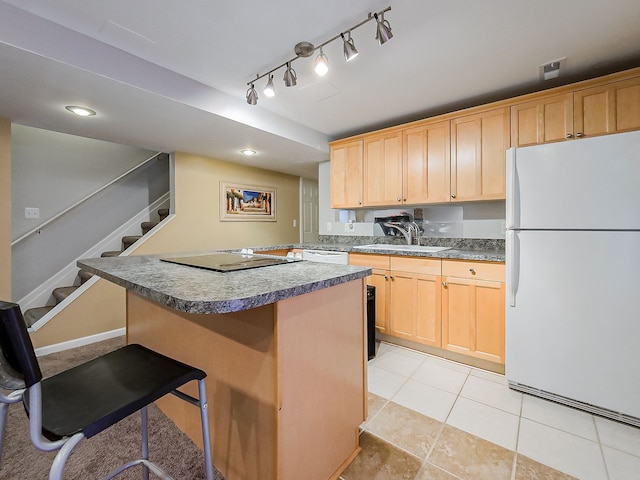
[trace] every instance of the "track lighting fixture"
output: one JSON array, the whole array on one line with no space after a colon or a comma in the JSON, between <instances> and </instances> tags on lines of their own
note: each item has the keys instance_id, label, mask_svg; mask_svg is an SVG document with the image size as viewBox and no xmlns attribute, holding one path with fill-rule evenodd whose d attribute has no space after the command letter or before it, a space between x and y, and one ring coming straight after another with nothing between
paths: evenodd
<instances>
[{"instance_id":1,"label":"track lighting fixture","mask_svg":"<svg viewBox=\"0 0 640 480\"><path fill-rule=\"evenodd\" d=\"M320 50L314 62L314 69L317 75L325 76L329 69L328 57L323 53L323 47L339 38L343 39L343 51L346 62L350 61L359 54L351 35L354 30L374 19L376 20L376 33L375 37L381 46L393 37L389 22L384 19L384 13L392 10L390 6L376 13L369 13L365 19L351 28L340 33L319 45L315 46L308 42L300 42L294 47L295 57L263 74L258 74L255 79L246 83L249 87L246 94L247 103L251 105L257 105L258 96L254 86L255 82L264 77L269 78L263 92L268 97L272 97L276 94L273 82L273 73L282 67L286 67L283 78L286 87L291 87L297 85L297 75L291 63L299 58L310 57L316 50Z\"/></svg>"}]
</instances>

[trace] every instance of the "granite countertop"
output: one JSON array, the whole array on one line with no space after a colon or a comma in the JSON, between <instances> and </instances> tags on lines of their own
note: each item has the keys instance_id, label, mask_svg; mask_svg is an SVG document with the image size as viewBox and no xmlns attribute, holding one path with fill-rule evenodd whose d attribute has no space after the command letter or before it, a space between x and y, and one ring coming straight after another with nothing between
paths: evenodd
<instances>
[{"instance_id":1,"label":"granite countertop","mask_svg":"<svg viewBox=\"0 0 640 480\"><path fill-rule=\"evenodd\" d=\"M371 274L371 268L300 261L284 264L224 273L160 261L160 257L188 256L184 254L174 254L81 259L77 263L79 267L125 288L143 297L187 313L227 313L249 309L366 277Z\"/></svg>"},{"instance_id":2,"label":"granite countertop","mask_svg":"<svg viewBox=\"0 0 640 480\"><path fill-rule=\"evenodd\" d=\"M436 258L478 261L505 262L505 254L504 249L466 248L458 248L454 247L450 249L437 252L426 252L394 250L393 245L389 245L389 249L382 250L364 249L360 248L354 249L355 244L341 244L316 243L312 244L287 244L264 247L253 247L254 250L265 251L283 249L306 249L355 253L365 253L370 254Z\"/></svg>"}]
</instances>

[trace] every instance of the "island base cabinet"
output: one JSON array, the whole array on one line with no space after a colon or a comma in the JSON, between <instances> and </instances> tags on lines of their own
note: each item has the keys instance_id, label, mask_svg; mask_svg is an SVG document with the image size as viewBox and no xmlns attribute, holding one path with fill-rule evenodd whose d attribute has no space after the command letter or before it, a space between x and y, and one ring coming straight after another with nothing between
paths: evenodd
<instances>
[{"instance_id":1,"label":"island base cabinet","mask_svg":"<svg viewBox=\"0 0 640 480\"><path fill-rule=\"evenodd\" d=\"M336 479L359 452L358 427L366 419L366 327L365 316L366 286L364 280L357 280L249 310L224 314L185 314L127 291L127 343L138 343L204 370L207 374L206 384L214 466L227 478L237 480L290 480L303 478L311 480ZM164 413L198 445L202 447L199 409L168 396L157 403ZM188 385L185 392L196 396L196 385Z\"/></svg>"}]
</instances>

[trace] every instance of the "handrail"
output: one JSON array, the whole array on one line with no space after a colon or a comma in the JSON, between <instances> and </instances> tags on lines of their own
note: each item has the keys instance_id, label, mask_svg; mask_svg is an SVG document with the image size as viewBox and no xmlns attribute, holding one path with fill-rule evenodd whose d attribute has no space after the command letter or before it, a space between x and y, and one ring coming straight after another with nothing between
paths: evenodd
<instances>
[{"instance_id":1,"label":"handrail","mask_svg":"<svg viewBox=\"0 0 640 480\"><path fill-rule=\"evenodd\" d=\"M19 237L10 243L12 247L33 234L40 231L40 230L64 215L75 208L101 192L123 178L139 168L145 165L163 153L164 152L158 152L152 156L127 171L98 189L54 216L48 220Z\"/></svg>"}]
</instances>

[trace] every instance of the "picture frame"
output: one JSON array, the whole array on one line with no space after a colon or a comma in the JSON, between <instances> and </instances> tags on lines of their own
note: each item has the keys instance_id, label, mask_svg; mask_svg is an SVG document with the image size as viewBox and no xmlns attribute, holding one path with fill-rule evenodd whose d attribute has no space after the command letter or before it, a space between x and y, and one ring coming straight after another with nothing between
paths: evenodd
<instances>
[{"instance_id":1,"label":"picture frame","mask_svg":"<svg viewBox=\"0 0 640 480\"><path fill-rule=\"evenodd\" d=\"M243 185L230 182L220 182L220 221L276 221L276 189L272 187L249 185Z\"/></svg>"}]
</instances>

